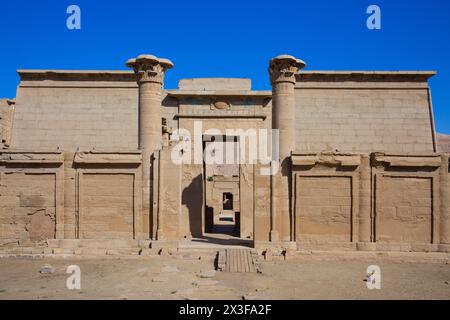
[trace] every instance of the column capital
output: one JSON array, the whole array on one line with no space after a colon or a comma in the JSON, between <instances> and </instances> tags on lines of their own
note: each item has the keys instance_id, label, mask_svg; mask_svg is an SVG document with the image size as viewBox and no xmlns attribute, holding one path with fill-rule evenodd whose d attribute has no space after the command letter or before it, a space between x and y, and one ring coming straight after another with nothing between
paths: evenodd
<instances>
[{"instance_id":1,"label":"column capital","mask_svg":"<svg viewBox=\"0 0 450 320\"><path fill-rule=\"evenodd\" d=\"M152 55L139 55L137 58L130 59L126 62L126 66L133 69L138 77L137 80L138 83L153 82L163 84L166 70L171 69L174 65L170 60L162 58L158 58Z\"/></svg>"},{"instance_id":2,"label":"column capital","mask_svg":"<svg viewBox=\"0 0 450 320\"><path fill-rule=\"evenodd\" d=\"M306 66L305 62L290 55L280 55L270 60L269 66L269 70L270 80L272 85L276 83L283 82L290 82L295 84L296 80L295 79L295 75L298 71Z\"/></svg>"}]
</instances>

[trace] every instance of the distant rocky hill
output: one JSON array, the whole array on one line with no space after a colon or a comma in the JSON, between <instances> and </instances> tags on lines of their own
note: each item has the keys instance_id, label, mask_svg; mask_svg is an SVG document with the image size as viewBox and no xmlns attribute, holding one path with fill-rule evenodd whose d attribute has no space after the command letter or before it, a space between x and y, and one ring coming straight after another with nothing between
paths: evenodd
<instances>
[{"instance_id":1,"label":"distant rocky hill","mask_svg":"<svg viewBox=\"0 0 450 320\"><path fill-rule=\"evenodd\" d=\"M442 152L450 152L450 135L438 134L437 133L437 138L438 150Z\"/></svg>"}]
</instances>

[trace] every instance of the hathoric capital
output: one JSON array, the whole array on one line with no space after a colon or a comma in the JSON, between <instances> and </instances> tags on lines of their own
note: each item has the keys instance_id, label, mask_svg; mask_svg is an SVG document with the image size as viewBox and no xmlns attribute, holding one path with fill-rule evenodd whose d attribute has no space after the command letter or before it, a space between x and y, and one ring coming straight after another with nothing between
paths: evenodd
<instances>
[{"instance_id":1,"label":"hathoric capital","mask_svg":"<svg viewBox=\"0 0 450 320\"><path fill-rule=\"evenodd\" d=\"M136 58L130 59L126 62L126 66L132 68L135 72L138 78L137 79L138 83L150 82L154 82L158 83L163 84L164 80L165 71L173 67L173 64L170 60L162 58L158 58L152 55L140 55Z\"/></svg>"},{"instance_id":2,"label":"hathoric capital","mask_svg":"<svg viewBox=\"0 0 450 320\"><path fill-rule=\"evenodd\" d=\"M272 84L279 82L290 82L295 83L295 75L298 71L306 66L305 62L292 56L288 55L280 55L270 60L269 69L270 80Z\"/></svg>"}]
</instances>

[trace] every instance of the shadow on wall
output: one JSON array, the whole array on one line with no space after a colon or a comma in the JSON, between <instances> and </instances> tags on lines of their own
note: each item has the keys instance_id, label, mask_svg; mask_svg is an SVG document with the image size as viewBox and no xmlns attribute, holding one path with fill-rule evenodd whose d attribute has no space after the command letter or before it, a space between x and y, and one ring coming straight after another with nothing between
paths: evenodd
<instances>
[{"instance_id":1,"label":"shadow on wall","mask_svg":"<svg viewBox=\"0 0 450 320\"><path fill-rule=\"evenodd\" d=\"M182 195L182 205L184 205L188 208L190 232L193 237L202 237L202 214L203 192L203 181L201 173L193 179L189 185L183 190Z\"/></svg>"}]
</instances>

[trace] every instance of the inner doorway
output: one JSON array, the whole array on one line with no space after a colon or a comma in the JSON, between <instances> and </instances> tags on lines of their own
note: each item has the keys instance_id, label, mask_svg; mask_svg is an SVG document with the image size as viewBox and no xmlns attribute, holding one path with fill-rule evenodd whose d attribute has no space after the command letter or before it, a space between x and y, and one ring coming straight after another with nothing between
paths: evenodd
<instances>
[{"instance_id":1,"label":"inner doorway","mask_svg":"<svg viewBox=\"0 0 450 320\"><path fill-rule=\"evenodd\" d=\"M227 192L225 193L223 193L223 210L233 210L233 193Z\"/></svg>"},{"instance_id":2,"label":"inner doorway","mask_svg":"<svg viewBox=\"0 0 450 320\"><path fill-rule=\"evenodd\" d=\"M204 164L204 202L205 213L204 236L210 239L229 244L230 242L243 240L241 236L240 209L240 167L238 159L239 153L239 142L237 137L223 136L203 136Z\"/></svg>"}]
</instances>

